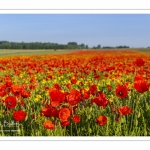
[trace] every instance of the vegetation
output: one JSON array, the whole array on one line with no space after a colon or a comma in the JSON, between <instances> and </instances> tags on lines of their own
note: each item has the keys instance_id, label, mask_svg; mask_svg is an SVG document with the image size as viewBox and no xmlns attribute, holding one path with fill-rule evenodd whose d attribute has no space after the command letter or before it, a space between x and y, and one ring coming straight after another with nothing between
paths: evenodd
<instances>
[{"instance_id":1,"label":"vegetation","mask_svg":"<svg viewBox=\"0 0 150 150\"><path fill-rule=\"evenodd\" d=\"M0 58L0 135L3 136L150 136L150 103L149 99L150 95L150 64L149 54L132 51L103 51L93 50L91 51L80 51L68 54L54 55L19 56L15 56Z\"/></svg>"},{"instance_id":2,"label":"vegetation","mask_svg":"<svg viewBox=\"0 0 150 150\"><path fill-rule=\"evenodd\" d=\"M100 44L96 46L91 47L91 48L87 45L83 44L85 43L78 44L75 42L68 42L68 44L63 44L53 43L47 42L49 43L35 42L29 42L31 43L20 42L22 43L16 42L0 41L0 49L52 49L56 51L58 49L90 49L88 48L93 49L103 49L101 48L105 49L124 48L129 48L129 46L121 46L113 47L107 46L101 47L101 45Z\"/></svg>"}]
</instances>

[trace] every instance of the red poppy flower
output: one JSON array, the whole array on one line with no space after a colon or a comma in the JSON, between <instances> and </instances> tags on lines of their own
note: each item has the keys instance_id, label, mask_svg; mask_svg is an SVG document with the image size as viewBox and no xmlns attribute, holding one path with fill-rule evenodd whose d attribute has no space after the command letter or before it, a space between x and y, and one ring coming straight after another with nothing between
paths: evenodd
<instances>
[{"instance_id":1,"label":"red poppy flower","mask_svg":"<svg viewBox=\"0 0 150 150\"><path fill-rule=\"evenodd\" d=\"M37 84L38 83L33 83L29 85L30 90L34 90L36 88Z\"/></svg>"},{"instance_id":2,"label":"red poppy flower","mask_svg":"<svg viewBox=\"0 0 150 150\"><path fill-rule=\"evenodd\" d=\"M79 103L81 99L81 95L79 91L75 90L71 90L70 95L69 93L66 97L67 101L70 105L75 105Z\"/></svg>"},{"instance_id":3,"label":"red poppy flower","mask_svg":"<svg viewBox=\"0 0 150 150\"><path fill-rule=\"evenodd\" d=\"M80 116L74 115L76 116L73 116L72 120L74 121L72 122L79 123L80 121Z\"/></svg>"},{"instance_id":4,"label":"red poppy flower","mask_svg":"<svg viewBox=\"0 0 150 150\"><path fill-rule=\"evenodd\" d=\"M11 87L12 85L12 81L11 80L7 80L6 79L5 84L7 87Z\"/></svg>"},{"instance_id":5,"label":"red poppy flower","mask_svg":"<svg viewBox=\"0 0 150 150\"><path fill-rule=\"evenodd\" d=\"M68 121L69 117L70 119L71 112L70 112L69 108L63 108L59 110L59 118L62 122L67 121Z\"/></svg>"},{"instance_id":6,"label":"red poppy flower","mask_svg":"<svg viewBox=\"0 0 150 150\"><path fill-rule=\"evenodd\" d=\"M81 88L80 91L81 94L83 99L88 99L90 96L90 91L88 91L83 88Z\"/></svg>"},{"instance_id":7,"label":"red poppy flower","mask_svg":"<svg viewBox=\"0 0 150 150\"><path fill-rule=\"evenodd\" d=\"M143 59L139 58L138 59L137 58L135 62L138 67L144 66L145 61L144 63Z\"/></svg>"},{"instance_id":8,"label":"red poppy flower","mask_svg":"<svg viewBox=\"0 0 150 150\"><path fill-rule=\"evenodd\" d=\"M69 89L71 88L71 84L69 83L65 85L67 86L66 87Z\"/></svg>"},{"instance_id":9,"label":"red poppy flower","mask_svg":"<svg viewBox=\"0 0 150 150\"><path fill-rule=\"evenodd\" d=\"M27 90L22 90L21 92L21 96L24 98L29 98L30 96L30 92L26 91Z\"/></svg>"},{"instance_id":10,"label":"red poppy flower","mask_svg":"<svg viewBox=\"0 0 150 150\"><path fill-rule=\"evenodd\" d=\"M0 85L0 96L3 97L7 94L6 89L6 85L4 84L2 85Z\"/></svg>"},{"instance_id":11,"label":"red poppy flower","mask_svg":"<svg viewBox=\"0 0 150 150\"><path fill-rule=\"evenodd\" d=\"M36 80L33 76L30 80L31 83L35 83L36 81Z\"/></svg>"},{"instance_id":12,"label":"red poppy flower","mask_svg":"<svg viewBox=\"0 0 150 150\"><path fill-rule=\"evenodd\" d=\"M82 86L84 85L83 82L78 83Z\"/></svg>"},{"instance_id":13,"label":"red poppy flower","mask_svg":"<svg viewBox=\"0 0 150 150\"><path fill-rule=\"evenodd\" d=\"M71 79L71 83L74 84L76 84L77 80L75 79Z\"/></svg>"},{"instance_id":14,"label":"red poppy flower","mask_svg":"<svg viewBox=\"0 0 150 150\"><path fill-rule=\"evenodd\" d=\"M132 109L131 109L127 106L123 106L120 108L118 108L118 113L123 115L127 115L132 113Z\"/></svg>"},{"instance_id":15,"label":"red poppy flower","mask_svg":"<svg viewBox=\"0 0 150 150\"><path fill-rule=\"evenodd\" d=\"M134 87L139 93L143 93L147 91L148 91L149 87L149 83L143 80L139 80L134 82Z\"/></svg>"},{"instance_id":16,"label":"red poppy flower","mask_svg":"<svg viewBox=\"0 0 150 150\"><path fill-rule=\"evenodd\" d=\"M29 86L26 84L22 84L22 88L25 89Z\"/></svg>"},{"instance_id":17,"label":"red poppy flower","mask_svg":"<svg viewBox=\"0 0 150 150\"><path fill-rule=\"evenodd\" d=\"M21 93L22 89L23 88L17 85L12 85L11 88L12 92L15 96L19 96Z\"/></svg>"},{"instance_id":18,"label":"red poppy flower","mask_svg":"<svg viewBox=\"0 0 150 150\"><path fill-rule=\"evenodd\" d=\"M128 94L126 86L120 85L118 85L116 89L116 96L120 98L125 98L129 95Z\"/></svg>"},{"instance_id":19,"label":"red poppy flower","mask_svg":"<svg viewBox=\"0 0 150 150\"><path fill-rule=\"evenodd\" d=\"M102 126L106 124L107 122L107 117L105 116L100 116L96 118L96 122L97 122L99 126Z\"/></svg>"},{"instance_id":20,"label":"red poppy flower","mask_svg":"<svg viewBox=\"0 0 150 150\"><path fill-rule=\"evenodd\" d=\"M109 84L107 87L108 90L111 90L112 88L111 84L110 86Z\"/></svg>"},{"instance_id":21,"label":"red poppy flower","mask_svg":"<svg viewBox=\"0 0 150 150\"><path fill-rule=\"evenodd\" d=\"M0 96L3 97L7 94L5 90L1 90L0 92Z\"/></svg>"},{"instance_id":22,"label":"red poppy flower","mask_svg":"<svg viewBox=\"0 0 150 150\"><path fill-rule=\"evenodd\" d=\"M13 116L15 121L20 121L24 120L27 114L25 114L27 113L22 110L19 110L15 112L14 111Z\"/></svg>"},{"instance_id":23,"label":"red poppy flower","mask_svg":"<svg viewBox=\"0 0 150 150\"><path fill-rule=\"evenodd\" d=\"M5 99L5 103L8 108L10 108L10 109L15 107L17 102L15 97L11 96L9 96Z\"/></svg>"},{"instance_id":24,"label":"red poppy flower","mask_svg":"<svg viewBox=\"0 0 150 150\"><path fill-rule=\"evenodd\" d=\"M95 77L98 81L100 79L100 75L99 75L95 73L94 75L94 79Z\"/></svg>"},{"instance_id":25,"label":"red poppy flower","mask_svg":"<svg viewBox=\"0 0 150 150\"><path fill-rule=\"evenodd\" d=\"M108 74L105 74L105 77L108 77Z\"/></svg>"},{"instance_id":26,"label":"red poppy flower","mask_svg":"<svg viewBox=\"0 0 150 150\"><path fill-rule=\"evenodd\" d=\"M43 116L50 117L58 117L58 112L56 108L48 107L50 108L42 108L42 113L45 115Z\"/></svg>"},{"instance_id":27,"label":"red poppy flower","mask_svg":"<svg viewBox=\"0 0 150 150\"><path fill-rule=\"evenodd\" d=\"M138 74L134 77L134 81L141 80L145 80L145 79L142 75Z\"/></svg>"},{"instance_id":28,"label":"red poppy flower","mask_svg":"<svg viewBox=\"0 0 150 150\"><path fill-rule=\"evenodd\" d=\"M99 94L99 96L95 98L91 99L91 101L95 103L99 106L101 106L105 108L107 105L109 101L107 100L104 94Z\"/></svg>"},{"instance_id":29,"label":"red poppy flower","mask_svg":"<svg viewBox=\"0 0 150 150\"><path fill-rule=\"evenodd\" d=\"M90 92L93 96L94 95L96 94L97 86L96 85L92 85L91 87L90 85Z\"/></svg>"},{"instance_id":30,"label":"red poppy flower","mask_svg":"<svg viewBox=\"0 0 150 150\"><path fill-rule=\"evenodd\" d=\"M61 86L60 85L56 83L55 85L54 83L54 87L58 90L61 90Z\"/></svg>"},{"instance_id":31,"label":"red poppy flower","mask_svg":"<svg viewBox=\"0 0 150 150\"><path fill-rule=\"evenodd\" d=\"M144 78L140 75L139 74L135 76L134 81L134 88L140 93L142 93L148 91L150 84L147 82L146 82L145 78Z\"/></svg>"},{"instance_id":32,"label":"red poppy flower","mask_svg":"<svg viewBox=\"0 0 150 150\"><path fill-rule=\"evenodd\" d=\"M55 125L49 120L46 120L43 124L43 126L47 129L54 130L55 129Z\"/></svg>"},{"instance_id":33,"label":"red poppy flower","mask_svg":"<svg viewBox=\"0 0 150 150\"><path fill-rule=\"evenodd\" d=\"M51 99L51 105L54 107L56 107L60 105L60 103L64 101L65 100L65 96L61 91L57 90L53 89L55 90L50 90L49 94Z\"/></svg>"},{"instance_id":34,"label":"red poppy flower","mask_svg":"<svg viewBox=\"0 0 150 150\"><path fill-rule=\"evenodd\" d=\"M70 123L70 121L63 121L62 123L61 121L61 126L64 127L69 125Z\"/></svg>"},{"instance_id":35,"label":"red poppy flower","mask_svg":"<svg viewBox=\"0 0 150 150\"><path fill-rule=\"evenodd\" d=\"M83 97L84 99L88 99L90 96L90 92L85 90L84 89L84 93Z\"/></svg>"}]
</instances>

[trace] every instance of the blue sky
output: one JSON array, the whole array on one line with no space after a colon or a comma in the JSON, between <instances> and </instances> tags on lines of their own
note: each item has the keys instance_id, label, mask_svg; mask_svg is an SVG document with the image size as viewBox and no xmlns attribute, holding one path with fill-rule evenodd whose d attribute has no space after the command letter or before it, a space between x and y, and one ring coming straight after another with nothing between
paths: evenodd
<instances>
[{"instance_id":1,"label":"blue sky","mask_svg":"<svg viewBox=\"0 0 150 150\"><path fill-rule=\"evenodd\" d=\"M150 46L150 15L143 14L0 14L0 41L4 40L12 42L49 42L62 44L66 44L69 42L76 42L79 44L83 43L89 45L90 47L99 45L104 46L115 46L126 45L132 47L146 47Z\"/></svg>"}]
</instances>

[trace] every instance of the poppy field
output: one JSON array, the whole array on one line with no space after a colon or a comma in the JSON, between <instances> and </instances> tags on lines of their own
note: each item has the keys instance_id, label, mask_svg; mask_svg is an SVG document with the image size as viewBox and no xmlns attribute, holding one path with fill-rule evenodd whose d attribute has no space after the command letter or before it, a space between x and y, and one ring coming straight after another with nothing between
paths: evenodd
<instances>
[{"instance_id":1,"label":"poppy field","mask_svg":"<svg viewBox=\"0 0 150 150\"><path fill-rule=\"evenodd\" d=\"M150 136L150 54L129 50L106 50L101 51L88 50L86 51L77 51L67 54L48 54L28 56L9 56L0 58L0 135L3 136Z\"/></svg>"}]
</instances>

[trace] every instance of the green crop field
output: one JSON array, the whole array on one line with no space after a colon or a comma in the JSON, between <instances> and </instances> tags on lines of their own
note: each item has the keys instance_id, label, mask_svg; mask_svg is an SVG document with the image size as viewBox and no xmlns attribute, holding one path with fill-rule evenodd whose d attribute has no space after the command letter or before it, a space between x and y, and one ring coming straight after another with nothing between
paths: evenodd
<instances>
[{"instance_id":1,"label":"green crop field","mask_svg":"<svg viewBox=\"0 0 150 150\"><path fill-rule=\"evenodd\" d=\"M67 50L69 49L65 50L55 50L57 51L50 49L52 50L25 50L17 49L19 50L13 49L15 50L9 49L0 49L0 57L10 56L14 56L29 55L38 55L53 54L64 54L71 53L76 51L78 50ZM134 51L133 50L135 51L150 53L150 48L139 48L135 49L119 49L120 51L123 50L130 50ZM118 51L118 49L99 49L101 50L97 50L97 51L116 50ZM83 49L82 51L84 51Z\"/></svg>"},{"instance_id":2,"label":"green crop field","mask_svg":"<svg viewBox=\"0 0 150 150\"><path fill-rule=\"evenodd\" d=\"M36 55L51 54L64 54L73 52L76 50L55 50L57 51L51 50L16 50L6 49L8 50L1 49L0 52L0 57L5 56L13 56L28 55Z\"/></svg>"}]
</instances>

